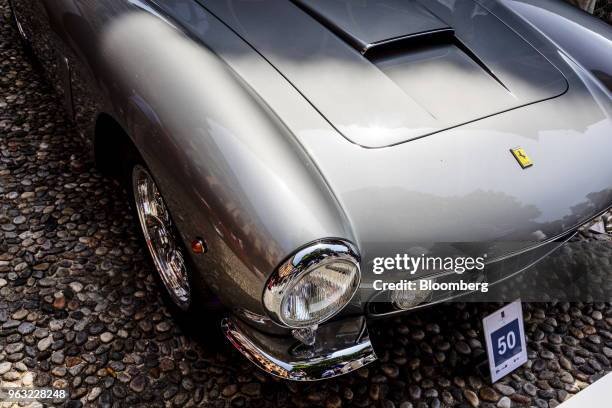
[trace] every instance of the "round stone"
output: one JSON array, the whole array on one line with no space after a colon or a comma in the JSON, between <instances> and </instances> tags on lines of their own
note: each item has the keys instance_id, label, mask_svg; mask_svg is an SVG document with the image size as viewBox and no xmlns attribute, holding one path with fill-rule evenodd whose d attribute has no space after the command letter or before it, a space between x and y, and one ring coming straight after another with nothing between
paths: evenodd
<instances>
[{"instance_id":1,"label":"round stone","mask_svg":"<svg viewBox=\"0 0 612 408\"><path fill-rule=\"evenodd\" d=\"M101 333L105 329L104 324L100 322L95 322L97 323L94 323L89 326L89 333L92 335L97 335Z\"/></svg>"},{"instance_id":2,"label":"round stone","mask_svg":"<svg viewBox=\"0 0 612 408\"><path fill-rule=\"evenodd\" d=\"M505 396L509 396L515 393L516 392L514 388L505 384L501 383L496 383L495 385L494 383L494 388L503 395Z\"/></svg>"},{"instance_id":3,"label":"round stone","mask_svg":"<svg viewBox=\"0 0 612 408\"><path fill-rule=\"evenodd\" d=\"M478 396L472 391L468 389L463 390L463 394L467 402L473 407L478 407L480 402Z\"/></svg>"},{"instance_id":4,"label":"round stone","mask_svg":"<svg viewBox=\"0 0 612 408\"><path fill-rule=\"evenodd\" d=\"M524 392L531 396L535 396L537 393L537 389L533 384L529 383L525 383L523 386L523 390L526 391Z\"/></svg>"},{"instance_id":5,"label":"round stone","mask_svg":"<svg viewBox=\"0 0 612 408\"><path fill-rule=\"evenodd\" d=\"M134 391L135 392L139 393L143 391L147 383L146 381L146 377L142 375L137 375L130 383L130 389Z\"/></svg>"},{"instance_id":6,"label":"round stone","mask_svg":"<svg viewBox=\"0 0 612 408\"><path fill-rule=\"evenodd\" d=\"M12 365L10 362L0 362L0 375L2 375L6 373L11 369Z\"/></svg>"},{"instance_id":7,"label":"round stone","mask_svg":"<svg viewBox=\"0 0 612 408\"><path fill-rule=\"evenodd\" d=\"M28 311L25 309L20 309L11 316L14 320L21 320L25 319L28 314Z\"/></svg>"},{"instance_id":8,"label":"round stone","mask_svg":"<svg viewBox=\"0 0 612 408\"><path fill-rule=\"evenodd\" d=\"M100 395L102 392L102 388L100 387L93 387L89 393L87 397L87 400L91 402L92 401L96 400Z\"/></svg>"},{"instance_id":9,"label":"round stone","mask_svg":"<svg viewBox=\"0 0 612 408\"><path fill-rule=\"evenodd\" d=\"M498 401L497 406L499 408L511 408L512 403L511 402L510 398L506 396L504 396Z\"/></svg>"},{"instance_id":10,"label":"round stone","mask_svg":"<svg viewBox=\"0 0 612 408\"><path fill-rule=\"evenodd\" d=\"M13 219L13 224L18 225L20 225L27 221L27 218L22 215L19 216L14 218Z\"/></svg>"},{"instance_id":11,"label":"round stone","mask_svg":"<svg viewBox=\"0 0 612 408\"><path fill-rule=\"evenodd\" d=\"M30 322L23 322L18 326L17 331L22 335L27 335L33 333L35 329L36 328L34 324Z\"/></svg>"},{"instance_id":12,"label":"round stone","mask_svg":"<svg viewBox=\"0 0 612 408\"><path fill-rule=\"evenodd\" d=\"M164 400L169 400L173 398L177 393L178 391L178 387L171 385L163 392L163 396Z\"/></svg>"},{"instance_id":13,"label":"round stone","mask_svg":"<svg viewBox=\"0 0 612 408\"><path fill-rule=\"evenodd\" d=\"M26 372L21 378L21 380L22 386L26 387L30 387L33 385L34 381L34 376L32 372Z\"/></svg>"},{"instance_id":14,"label":"round stone","mask_svg":"<svg viewBox=\"0 0 612 408\"><path fill-rule=\"evenodd\" d=\"M461 354L467 355L471 353L471 349L467 343L460 341L455 344L455 347L458 353L459 352Z\"/></svg>"},{"instance_id":15,"label":"round stone","mask_svg":"<svg viewBox=\"0 0 612 408\"><path fill-rule=\"evenodd\" d=\"M389 364L385 364L381 366L382 370L387 377L393 379L398 377L399 373L399 369L397 366Z\"/></svg>"},{"instance_id":16,"label":"round stone","mask_svg":"<svg viewBox=\"0 0 612 408\"><path fill-rule=\"evenodd\" d=\"M80 293L83 289L83 284L77 281L74 281L69 284L70 289L76 293Z\"/></svg>"},{"instance_id":17,"label":"round stone","mask_svg":"<svg viewBox=\"0 0 612 408\"><path fill-rule=\"evenodd\" d=\"M225 398L230 397L237 393L238 389L238 386L235 384L229 384L224 387L221 393Z\"/></svg>"},{"instance_id":18,"label":"round stone","mask_svg":"<svg viewBox=\"0 0 612 408\"><path fill-rule=\"evenodd\" d=\"M493 389L489 387L482 387L479 391L480 398L485 401L493 402L497 402L500 397L498 393Z\"/></svg>"},{"instance_id":19,"label":"round stone","mask_svg":"<svg viewBox=\"0 0 612 408\"><path fill-rule=\"evenodd\" d=\"M540 356L544 359L549 360L553 360L555 356L554 355L551 351L547 350L544 350L540 351Z\"/></svg>"},{"instance_id":20,"label":"round stone","mask_svg":"<svg viewBox=\"0 0 612 408\"><path fill-rule=\"evenodd\" d=\"M171 327L169 323L166 321L162 321L155 326L155 330L160 333L164 333L169 331Z\"/></svg>"},{"instance_id":21,"label":"round stone","mask_svg":"<svg viewBox=\"0 0 612 408\"><path fill-rule=\"evenodd\" d=\"M49 324L49 329L52 331L61 331L64 326L64 322L61 320L51 320Z\"/></svg>"},{"instance_id":22,"label":"round stone","mask_svg":"<svg viewBox=\"0 0 612 408\"><path fill-rule=\"evenodd\" d=\"M37 344L37 347L39 351L44 351L48 349L51 345L53 342L53 338L50 336L40 340Z\"/></svg>"},{"instance_id":23,"label":"round stone","mask_svg":"<svg viewBox=\"0 0 612 408\"><path fill-rule=\"evenodd\" d=\"M410 397L413 400L417 400L421 398L421 393L422 393L421 389L418 385L414 384L411 384L408 389Z\"/></svg>"}]
</instances>

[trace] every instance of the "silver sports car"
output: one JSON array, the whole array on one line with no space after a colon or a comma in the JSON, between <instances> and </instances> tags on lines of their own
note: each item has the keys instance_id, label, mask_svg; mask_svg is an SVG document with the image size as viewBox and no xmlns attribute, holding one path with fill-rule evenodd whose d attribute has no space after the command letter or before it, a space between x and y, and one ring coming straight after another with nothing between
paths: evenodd
<instances>
[{"instance_id":1,"label":"silver sports car","mask_svg":"<svg viewBox=\"0 0 612 408\"><path fill-rule=\"evenodd\" d=\"M368 322L450 298L452 293L392 295L390 302L375 302L380 293L369 291L375 261L403 253L442 257L481 256L494 273L484 276L490 284L527 269L612 205L612 28L563 2L551 0L11 0L15 23L24 41L43 66L100 169L125 182L153 264L176 308L196 315L203 313L207 295L219 299L229 312L221 324L230 342L254 364L276 375L293 380L316 380L350 372L377 359L368 332Z\"/></svg>"}]
</instances>

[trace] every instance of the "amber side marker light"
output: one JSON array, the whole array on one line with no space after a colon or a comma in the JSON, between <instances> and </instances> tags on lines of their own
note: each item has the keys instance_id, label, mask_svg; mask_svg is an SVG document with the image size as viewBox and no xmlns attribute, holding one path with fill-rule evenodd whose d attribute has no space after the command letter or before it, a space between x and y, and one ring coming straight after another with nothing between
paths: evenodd
<instances>
[{"instance_id":1,"label":"amber side marker light","mask_svg":"<svg viewBox=\"0 0 612 408\"><path fill-rule=\"evenodd\" d=\"M195 254L203 254L207 252L207 248L205 243L201 238L197 238L192 241L191 246L192 252Z\"/></svg>"}]
</instances>

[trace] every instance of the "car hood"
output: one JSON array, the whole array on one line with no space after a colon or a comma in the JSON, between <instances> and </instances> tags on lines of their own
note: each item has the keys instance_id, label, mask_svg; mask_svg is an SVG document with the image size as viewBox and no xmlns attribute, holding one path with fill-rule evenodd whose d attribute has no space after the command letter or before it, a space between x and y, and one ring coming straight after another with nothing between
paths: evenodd
<instances>
[{"instance_id":1,"label":"car hood","mask_svg":"<svg viewBox=\"0 0 612 408\"><path fill-rule=\"evenodd\" d=\"M286 125L307 152L339 203L352 235L346 237L358 245L365 263L376 257L405 253L485 255L492 261L564 236L612 205L612 165L607 157L612 145L612 106L608 92L580 65L513 12L494 1L363 2L271 1L258 2L209 0L205 6L250 45L275 72L266 74L255 57L237 46L228 48L223 41L223 57ZM535 164L523 170L509 151L515 147L523 147ZM393 62L399 51L399 58L411 60L404 65L411 79ZM428 110L433 128L417 125ZM422 16L414 29L410 27L414 15ZM394 4L393 13L385 13L382 6ZM427 88L435 88L439 94L426 95ZM386 22L366 25L375 17ZM414 35L423 43L415 50ZM416 102L417 93L428 100ZM403 37L398 52L396 37ZM441 74L453 71L450 79ZM363 4L360 15L356 4Z\"/></svg>"},{"instance_id":2,"label":"car hood","mask_svg":"<svg viewBox=\"0 0 612 408\"><path fill-rule=\"evenodd\" d=\"M274 66L345 138L363 147L376 148L398 144L561 95L567 91L568 85L562 73L536 49L484 7L472 0L453 1L379 0L360 2L345 0L305 0L260 2L211 0L202 4L228 25Z\"/></svg>"}]
</instances>

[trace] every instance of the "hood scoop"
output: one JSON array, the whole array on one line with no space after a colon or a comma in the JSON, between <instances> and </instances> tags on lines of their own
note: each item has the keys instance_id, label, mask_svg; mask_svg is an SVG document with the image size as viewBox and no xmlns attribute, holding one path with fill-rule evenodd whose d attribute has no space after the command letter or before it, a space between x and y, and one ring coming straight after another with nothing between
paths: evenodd
<instances>
[{"instance_id":1,"label":"hood scoop","mask_svg":"<svg viewBox=\"0 0 612 408\"><path fill-rule=\"evenodd\" d=\"M198 0L235 31L260 53L348 140L363 147L379 149L438 133L445 130L562 95L568 86L563 74L534 47L475 0L309 0L274 1L232 0Z\"/></svg>"},{"instance_id":2,"label":"hood scoop","mask_svg":"<svg viewBox=\"0 0 612 408\"><path fill-rule=\"evenodd\" d=\"M381 49L390 49L417 38L430 37L453 37L454 30L429 11L415 1L397 0L347 2L336 0L293 0L294 3L362 54L371 54L375 49L378 53Z\"/></svg>"}]
</instances>

